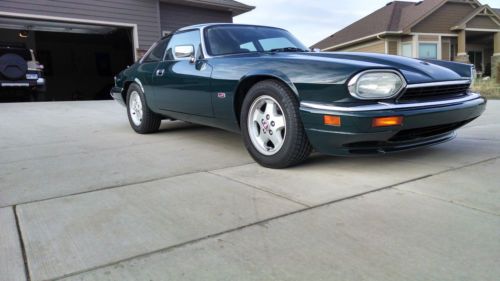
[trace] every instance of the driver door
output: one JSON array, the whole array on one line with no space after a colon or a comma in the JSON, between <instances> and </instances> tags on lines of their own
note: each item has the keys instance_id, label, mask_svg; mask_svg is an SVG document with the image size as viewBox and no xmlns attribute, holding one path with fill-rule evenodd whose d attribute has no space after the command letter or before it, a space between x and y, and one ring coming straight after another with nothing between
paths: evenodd
<instances>
[{"instance_id":1,"label":"driver door","mask_svg":"<svg viewBox=\"0 0 500 281\"><path fill-rule=\"evenodd\" d=\"M210 90L210 81L212 69L201 57L201 39L199 30L188 30L173 35L168 45L164 61L160 62L156 70L153 74L153 81L155 98L161 110L171 111L209 117L213 117L213 111Z\"/></svg>"}]
</instances>

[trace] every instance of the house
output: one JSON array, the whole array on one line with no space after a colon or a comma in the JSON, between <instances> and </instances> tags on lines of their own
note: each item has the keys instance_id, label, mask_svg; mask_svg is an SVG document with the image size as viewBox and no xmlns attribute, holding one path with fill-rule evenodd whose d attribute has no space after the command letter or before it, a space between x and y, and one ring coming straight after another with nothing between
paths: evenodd
<instances>
[{"instance_id":1,"label":"house","mask_svg":"<svg viewBox=\"0 0 500 281\"><path fill-rule=\"evenodd\" d=\"M471 63L475 65L478 72L496 77L500 63L500 9L495 9L476 0L425 0L420 2L393 1L369 15L313 45L312 48L318 48L324 51L347 51L383 53L417 58L447 60Z\"/></svg>"},{"instance_id":2,"label":"house","mask_svg":"<svg viewBox=\"0 0 500 281\"><path fill-rule=\"evenodd\" d=\"M232 22L234 16L250 11L255 8L233 0L66 0L62 1L46 0L0 0L0 44L21 45L34 50L38 59L45 67L48 90L48 100L80 100L108 98L110 86L113 82L113 76L139 58L159 38L184 26L209 22Z\"/></svg>"}]
</instances>

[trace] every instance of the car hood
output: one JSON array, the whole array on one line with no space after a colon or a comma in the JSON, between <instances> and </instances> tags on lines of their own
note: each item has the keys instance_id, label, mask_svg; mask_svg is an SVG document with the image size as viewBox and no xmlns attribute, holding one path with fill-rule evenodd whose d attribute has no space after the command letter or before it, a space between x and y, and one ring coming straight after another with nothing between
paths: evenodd
<instances>
[{"instance_id":1,"label":"car hood","mask_svg":"<svg viewBox=\"0 0 500 281\"><path fill-rule=\"evenodd\" d=\"M452 69L426 61L399 56L370 53L325 52L317 53L309 52L307 53L281 53L282 56L291 56L300 57L304 59L317 60L323 61L327 60L333 63L340 63L344 64L349 61L354 65L362 69L390 68L399 70L407 80L408 84L413 84L467 79L470 78L460 74L457 69L470 67L466 64L450 63L454 66Z\"/></svg>"}]
</instances>

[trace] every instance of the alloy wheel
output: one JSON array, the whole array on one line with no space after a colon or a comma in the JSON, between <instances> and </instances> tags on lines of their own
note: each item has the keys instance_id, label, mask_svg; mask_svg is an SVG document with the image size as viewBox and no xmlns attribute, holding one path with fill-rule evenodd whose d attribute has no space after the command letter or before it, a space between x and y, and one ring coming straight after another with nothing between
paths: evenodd
<instances>
[{"instance_id":1,"label":"alloy wheel","mask_svg":"<svg viewBox=\"0 0 500 281\"><path fill-rule=\"evenodd\" d=\"M248 115L248 129L250 138L252 143L257 150L264 155L271 156L279 152L283 145L286 137L286 120L281 107L275 99L267 95L263 95L254 100L250 108Z\"/></svg>"},{"instance_id":2,"label":"alloy wheel","mask_svg":"<svg viewBox=\"0 0 500 281\"><path fill-rule=\"evenodd\" d=\"M136 126L140 126L142 122L143 116L143 111L141 98L138 92L137 91L133 91L130 96L129 103L129 110L131 118L133 122Z\"/></svg>"}]
</instances>

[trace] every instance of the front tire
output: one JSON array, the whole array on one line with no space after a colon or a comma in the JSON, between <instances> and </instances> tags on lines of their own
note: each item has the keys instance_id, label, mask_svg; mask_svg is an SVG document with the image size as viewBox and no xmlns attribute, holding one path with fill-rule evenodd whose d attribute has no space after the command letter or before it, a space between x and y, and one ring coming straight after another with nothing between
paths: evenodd
<instances>
[{"instance_id":1,"label":"front tire","mask_svg":"<svg viewBox=\"0 0 500 281\"><path fill-rule=\"evenodd\" d=\"M311 152L312 148L307 138L299 113L299 107L298 102L294 94L286 85L274 80L265 80L254 85L247 94L243 102L240 120L245 145L250 154L256 162L265 167L274 168L286 168L300 163L307 159Z\"/></svg>"},{"instance_id":2,"label":"front tire","mask_svg":"<svg viewBox=\"0 0 500 281\"><path fill-rule=\"evenodd\" d=\"M136 84L132 84L129 88L127 94L127 108L128 118L131 126L137 133L142 134L147 134L154 133L158 131L161 124L162 117L149 109L146 103L145 96L140 87Z\"/></svg>"}]
</instances>

